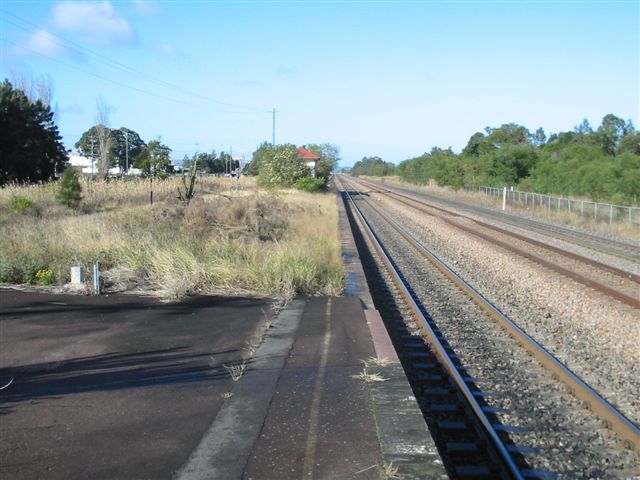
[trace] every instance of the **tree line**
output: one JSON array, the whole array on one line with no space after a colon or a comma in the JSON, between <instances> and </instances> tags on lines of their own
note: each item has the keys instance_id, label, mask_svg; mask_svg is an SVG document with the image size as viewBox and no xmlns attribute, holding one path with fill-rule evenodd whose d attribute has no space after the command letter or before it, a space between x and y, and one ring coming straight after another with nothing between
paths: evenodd
<instances>
[{"instance_id":1,"label":"tree line","mask_svg":"<svg viewBox=\"0 0 640 480\"><path fill-rule=\"evenodd\" d=\"M30 183L50 181L59 177L68 165L68 153L64 147L50 106L51 88L49 83L21 82L22 87L15 87L6 79L0 86L0 186L11 182ZM133 167L141 169L145 176L164 176L174 171L170 158L171 149L162 143L160 138L145 142L136 131L123 127L115 129L109 126L110 106L101 98L96 103L96 124L83 133L74 146L82 156L92 159L97 175L106 177L111 167L117 167L122 172L127 172ZM300 157L297 147L291 144L274 145L264 142L254 152L250 163L246 165L244 173L257 176L260 184L275 187L296 187L304 190L315 191L325 189L330 175L340 158L338 147L329 143L311 144L306 149L318 156L314 169L309 168L305 159ZM201 152L183 159L183 168L195 174L202 173L216 174L238 172L240 166L227 152Z\"/></svg>"},{"instance_id":2,"label":"tree line","mask_svg":"<svg viewBox=\"0 0 640 480\"><path fill-rule=\"evenodd\" d=\"M627 204L638 204L640 200L640 134L630 120L626 121L612 114L607 114L595 130L586 119L572 131L553 134L548 137L541 127L533 133L523 126L512 123L504 124L497 128L488 127L482 132L474 133L460 154L453 152L451 148L444 149L436 147L420 156L403 161L397 167L376 157L366 157L352 168L352 175L398 175L406 181L417 183L436 182L440 185L458 189L464 186L484 185L497 187L510 186L541 193L575 196L588 196L598 201Z\"/></svg>"}]
</instances>

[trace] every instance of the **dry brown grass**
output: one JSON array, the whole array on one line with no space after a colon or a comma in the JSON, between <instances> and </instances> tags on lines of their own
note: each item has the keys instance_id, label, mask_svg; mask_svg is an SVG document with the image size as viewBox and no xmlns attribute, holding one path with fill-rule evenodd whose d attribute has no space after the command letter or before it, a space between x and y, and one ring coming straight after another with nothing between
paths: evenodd
<instances>
[{"instance_id":1,"label":"dry brown grass","mask_svg":"<svg viewBox=\"0 0 640 480\"><path fill-rule=\"evenodd\" d=\"M148 205L148 181L127 181L97 182L91 183L93 207L84 206L85 213L71 211L55 204L52 185L20 187L12 186L0 190L0 223L4 234L0 256L0 281L12 277L16 281L25 279L25 271L50 268L56 272L58 284L68 281L70 265L83 265L88 269L98 257L102 263L108 290L143 289L170 299L196 292L269 296L285 300L297 294L338 294L342 291L343 280L337 224L337 210L334 196L293 192L272 193L260 190L247 179L242 179L241 188L237 193L232 179L199 179L197 198L187 207L176 200L177 179L154 183L154 205ZM14 212L7 205L12 195L24 196L34 202L38 212Z\"/></svg>"},{"instance_id":2,"label":"dry brown grass","mask_svg":"<svg viewBox=\"0 0 640 480\"><path fill-rule=\"evenodd\" d=\"M556 210L521 204L517 202L509 202L506 210L542 220L562 224L637 242L640 238L640 228L636 225L631 225L625 222L615 222L611 224L601 221L597 221L566 210ZM430 194L463 201L469 203L498 209L502 208L502 199L477 192L456 191L448 187L441 187L433 182L427 185L418 185L406 182L398 177L386 177L382 178L371 178L371 180L377 180Z\"/></svg>"}]
</instances>

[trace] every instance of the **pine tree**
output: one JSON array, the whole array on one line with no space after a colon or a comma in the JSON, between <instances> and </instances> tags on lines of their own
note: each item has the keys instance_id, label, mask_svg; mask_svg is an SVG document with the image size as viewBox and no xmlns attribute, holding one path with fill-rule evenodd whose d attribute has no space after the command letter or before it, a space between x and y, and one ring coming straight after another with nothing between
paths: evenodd
<instances>
[{"instance_id":1,"label":"pine tree","mask_svg":"<svg viewBox=\"0 0 640 480\"><path fill-rule=\"evenodd\" d=\"M71 208L76 208L79 206L81 199L81 193L82 189L75 171L71 166L65 169L62 179L60 182L58 191L56 197L60 203Z\"/></svg>"}]
</instances>

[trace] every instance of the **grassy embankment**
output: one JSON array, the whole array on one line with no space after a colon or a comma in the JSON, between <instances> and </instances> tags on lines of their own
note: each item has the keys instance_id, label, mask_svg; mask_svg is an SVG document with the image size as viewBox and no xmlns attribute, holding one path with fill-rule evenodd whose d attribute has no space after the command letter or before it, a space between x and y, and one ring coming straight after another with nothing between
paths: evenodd
<instances>
[{"instance_id":1,"label":"grassy embankment","mask_svg":"<svg viewBox=\"0 0 640 480\"><path fill-rule=\"evenodd\" d=\"M567 225L616 237L637 242L640 238L638 227L625 222L615 222L611 224L605 221L597 221L566 210L554 210L526 205L516 202L508 202L507 211L523 214L530 217ZM457 191L449 187L442 187L433 182L428 185L418 185L407 182L396 176L386 177L362 177L375 181L379 181L431 194L459 200L475 205L481 205L498 209L502 207L502 199L477 192ZM584 201L593 201L588 198Z\"/></svg>"},{"instance_id":2,"label":"grassy embankment","mask_svg":"<svg viewBox=\"0 0 640 480\"><path fill-rule=\"evenodd\" d=\"M198 180L196 197L187 208L175 199L179 178L153 182L154 204L149 205L149 181L138 179L122 181L82 181L83 199L79 213L62 206L55 202L56 185L11 186L0 189L0 227L3 232L0 255L0 283L50 283L61 285L70 281L70 266L83 265L88 273L94 261L99 257L107 288L113 290L133 290L150 292L166 298L178 298L194 292L264 296L287 300L297 294L340 294L343 284L335 196L287 191L276 193L258 189L250 179L243 178L237 193L230 179L202 178Z\"/></svg>"}]
</instances>

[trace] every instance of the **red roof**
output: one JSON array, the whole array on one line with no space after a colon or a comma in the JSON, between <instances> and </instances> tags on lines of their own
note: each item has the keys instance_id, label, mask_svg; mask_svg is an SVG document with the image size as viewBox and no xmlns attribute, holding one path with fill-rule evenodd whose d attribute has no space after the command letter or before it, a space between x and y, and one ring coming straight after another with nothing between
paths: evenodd
<instances>
[{"instance_id":1,"label":"red roof","mask_svg":"<svg viewBox=\"0 0 640 480\"><path fill-rule=\"evenodd\" d=\"M320 158L320 157L314 154L308 150L304 147L299 147L298 150L298 154L300 158L310 160L316 160Z\"/></svg>"}]
</instances>

